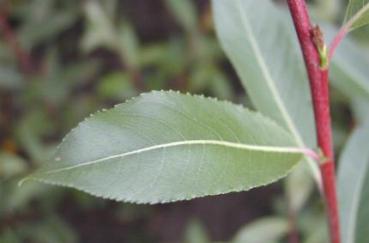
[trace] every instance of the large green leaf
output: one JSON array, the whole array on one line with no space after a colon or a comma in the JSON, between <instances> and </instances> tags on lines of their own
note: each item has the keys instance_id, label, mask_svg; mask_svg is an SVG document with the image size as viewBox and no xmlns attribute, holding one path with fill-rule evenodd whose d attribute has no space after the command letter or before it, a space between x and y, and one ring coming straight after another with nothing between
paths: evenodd
<instances>
[{"instance_id":1,"label":"large green leaf","mask_svg":"<svg viewBox=\"0 0 369 243\"><path fill-rule=\"evenodd\" d=\"M252 0L214 0L213 5L217 33L223 47L240 77L243 84L257 109L275 120L292 133L296 146L315 148L316 144L313 114L308 82L300 51L297 45L297 39L293 29L293 25L287 13L278 8L271 0L262 0L258 1ZM315 175L319 179L319 173L316 164L310 161Z\"/></svg>"},{"instance_id":2,"label":"large green leaf","mask_svg":"<svg viewBox=\"0 0 369 243\"><path fill-rule=\"evenodd\" d=\"M340 206L341 219L342 241L346 243L364 243L368 242L369 209L369 152L368 148L369 130L369 124L368 122L356 130L350 139L340 159L340 164L338 176L338 183Z\"/></svg>"},{"instance_id":3,"label":"large green leaf","mask_svg":"<svg viewBox=\"0 0 369 243\"><path fill-rule=\"evenodd\" d=\"M367 0L349 0L348 6L346 11L345 22L350 30L352 30L363 26L369 23L369 1Z\"/></svg>"},{"instance_id":4,"label":"large green leaf","mask_svg":"<svg viewBox=\"0 0 369 243\"><path fill-rule=\"evenodd\" d=\"M193 2L189 1L167 0L165 2L167 5L172 14L183 28L188 32L192 32L197 30L197 13L194 5Z\"/></svg>"},{"instance_id":5,"label":"large green leaf","mask_svg":"<svg viewBox=\"0 0 369 243\"><path fill-rule=\"evenodd\" d=\"M261 115L232 104L198 96L183 95L175 92L151 92L109 110L97 113L84 121L68 135L60 146L53 160L28 178L53 184L76 188L101 197L140 203L150 203L167 202L245 190L270 183L286 175L302 158L301 149L291 148L294 144L293 138L279 126Z\"/></svg>"}]
</instances>

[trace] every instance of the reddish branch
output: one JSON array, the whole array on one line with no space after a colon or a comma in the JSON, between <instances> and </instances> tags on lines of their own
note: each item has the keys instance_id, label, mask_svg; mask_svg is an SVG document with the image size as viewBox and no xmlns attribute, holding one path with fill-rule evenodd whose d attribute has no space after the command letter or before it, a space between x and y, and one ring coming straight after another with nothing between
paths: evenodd
<instances>
[{"instance_id":1,"label":"reddish branch","mask_svg":"<svg viewBox=\"0 0 369 243\"><path fill-rule=\"evenodd\" d=\"M348 25L347 27L346 25L342 27L333 40L330 45L329 52L329 59L331 59L332 58L335 51L338 46L347 34L349 32Z\"/></svg>"},{"instance_id":2,"label":"reddish branch","mask_svg":"<svg viewBox=\"0 0 369 243\"><path fill-rule=\"evenodd\" d=\"M317 138L318 144L324 157L324 161L321 161L320 168L322 179L328 217L331 243L340 243L339 217L336 190L335 173L334 156L332 143L331 124L331 120L329 102L328 66L321 67L322 57L319 53L323 48L322 43L317 43L317 40L322 40L321 32L312 26L305 1L303 0L287 0L291 15L293 20L300 44L304 59L310 83L311 92L313 103L316 127Z\"/></svg>"},{"instance_id":3,"label":"reddish branch","mask_svg":"<svg viewBox=\"0 0 369 243\"><path fill-rule=\"evenodd\" d=\"M288 242L291 243L298 243L300 242L298 229L297 226L296 213L292 210L290 210L289 213L289 227Z\"/></svg>"},{"instance_id":4,"label":"reddish branch","mask_svg":"<svg viewBox=\"0 0 369 243\"><path fill-rule=\"evenodd\" d=\"M5 10L1 10L0 13L0 32L6 42L13 51L19 63L21 70L26 74L32 72L32 64L30 56L26 51L22 49L11 27L8 22L8 18L7 14Z\"/></svg>"}]
</instances>

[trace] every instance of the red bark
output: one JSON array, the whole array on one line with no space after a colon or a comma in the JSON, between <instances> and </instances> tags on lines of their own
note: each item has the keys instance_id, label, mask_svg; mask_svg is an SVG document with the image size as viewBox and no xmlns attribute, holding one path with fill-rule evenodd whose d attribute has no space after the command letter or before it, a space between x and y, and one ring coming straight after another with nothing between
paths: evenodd
<instances>
[{"instance_id":1,"label":"red bark","mask_svg":"<svg viewBox=\"0 0 369 243\"><path fill-rule=\"evenodd\" d=\"M320 169L322 178L323 194L324 192L329 225L331 243L340 243L340 235L339 220L338 205L336 187L334 155L332 143L331 114L330 116L329 95L328 67L321 67L321 57L319 53L316 41L316 37L311 22L306 4L304 0L287 0L290 11L301 47L310 84L315 120L318 146L323 154L324 158L320 165Z\"/></svg>"}]
</instances>

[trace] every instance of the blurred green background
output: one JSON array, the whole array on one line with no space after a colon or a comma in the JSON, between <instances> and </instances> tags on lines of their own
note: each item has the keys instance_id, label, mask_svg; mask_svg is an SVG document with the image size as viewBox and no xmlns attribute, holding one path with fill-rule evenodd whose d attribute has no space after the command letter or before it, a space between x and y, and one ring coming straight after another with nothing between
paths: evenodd
<instances>
[{"instance_id":1,"label":"blurred green background","mask_svg":"<svg viewBox=\"0 0 369 243\"><path fill-rule=\"evenodd\" d=\"M215 37L209 0L111 0L107 1L45 0L22 0L0 1L0 242L174 242L194 242L227 241L251 227L246 225L261 217L283 217L297 222L296 230L287 223L288 233L282 233L282 241L299 231L302 237L313 234L316 239L324 239L326 233L323 218L323 207L316 189L311 195L308 183L301 182L301 191L309 191L307 198L309 206L304 208L297 219L290 215L282 182L247 192L155 206L128 204L99 199L74 190L31 183L18 187L18 181L36 168L47 159L66 133L92 112L110 107L142 92L161 89L170 89L203 94L229 100L252 107L234 71L224 55ZM332 97L336 147L341 147L350 131L353 121L347 98L334 89ZM324 0L312 2L315 16L339 23L345 4ZM358 38L366 38L368 31L364 29L355 33ZM321 242L310 238L311 243ZM278 224L271 224L278 231Z\"/></svg>"}]
</instances>

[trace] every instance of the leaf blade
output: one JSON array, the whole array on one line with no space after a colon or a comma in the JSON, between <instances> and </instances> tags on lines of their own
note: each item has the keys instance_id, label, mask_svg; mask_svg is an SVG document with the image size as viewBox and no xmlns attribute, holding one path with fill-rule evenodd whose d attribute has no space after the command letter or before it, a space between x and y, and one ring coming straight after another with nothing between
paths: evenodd
<instances>
[{"instance_id":1,"label":"leaf blade","mask_svg":"<svg viewBox=\"0 0 369 243\"><path fill-rule=\"evenodd\" d=\"M291 21L286 19L286 15L269 0L256 1L248 0L238 0L232 1L218 0L212 2L216 28L218 36L223 48L236 70L255 107L264 114L269 116L294 135L296 146L316 148L315 128L310 93L306 73L299 50L295 33L293 31ZM319 169L315 163L307 158L315 178L320 181ZM265 39L265 33L268 33L269 37Z\"/></svg>"},{"instance_id":2,"label":"leaf blade","mask_svg":"<svg viewBox=\"0 0 369 243\"><path fill-rule=\"evenodd\" d=\"M369 221L369 214L365 209L369 202L369 189L368 185L369 179L369 152L367 149L367 140L369 136L369 122L358 128L353 134L349 140L340 158L340 165L338 173L338 187L340 207L342 236L343 241L348 243L365 242L367 241L366 226Z\"/></svg>"},{"instance_id":3,"label":"leaf blade","mask_svg":"<svg viewBox=\"0 0 369 243\"><path fill-rule=\"evenodd\" d=\"M295 166L302 156L300 148L296 150L289 148L294 145L289 134L271 121L238 106L223 102L196 96L183 95L173 92L156 92L147 94L107 111L98 113L83 122L67 136L55 156L54 160L30 178L53 184L58 184L76 188L98 196L120 200L141 203L158 203L189 199L209 195L215 195L235 191L246 190L272 182L284 176ZM83 163L87 161L95 161L100 158L99 163Z\"/></svg>"},{"instance_id":4,"label":"leaf blade","mask_svg":"<svg viewBox=\"0 0 369 243\"><path fill-rule=\"evenodd\" d=\"M346 11L345 20L344 22L346 23L345 26L348 30L349 31L356 29L368 24L369 22L369 1L367 0L349 0L349 2Z\"/></svg>"},{"instance_id":5,"label":"leaf blade","mask_svg":"<svg viewBox=\"0 0 369 243\"><path fill-rule=\"evenodd\" d=\"M218 34L224 49L238 72L242 82L246 89L250 91L250 95L256 107L265 114L269 115L285 127L296 134L300 133L295 130L313 130L313 120L312 110L307 110L305 117L310 123L304 129L298 128L295 122L296 118L291 116L297 116L288 105L287 98L283 98L281 90L283 89L283 82L293 82L286 80L280 80L281 65L279 70L274 69L273 61L267 60L282 57L277 53L281 49L293 49L289 46L296 46L295 42L289 38L293 33L289 30L282 31L288 28L280 11L269 1L265 1L255 2L251 0L247 0L243 1L239 0L230 2L224 1L214 1L213 3ZM295 72L303 72L301 73L285 73L295 82L299 79L300 90L305 91L301 94L306 103L309 103L310 97L306 77L304 81L304 69L302 65L302 58L297 52L293 54L287 53L285 58L293 58L290 62L297 63L300 69ZM262 39L267 39L262 33L263 28L269 28L266 23L261 23L256 27L257 22L252 19L261 16L269 15L275 24L275 32L271 33L271 40L267 43ZM315 145L311 136L305 135L304 137L309 141L309 145ZM286 39L273 39L273 37L281 37L278 35L287 35ZM238 27L240 22L245 31L240 31ZM261 80L265 85L261 91L258 89L261 85ZM252 69L252 63L258 63L255 67L256 71ZM252 57L248 61L247 53L251 53ZM276 34L280 31L286 32L282 34ZM277 46L280 48L271 48L271 46ZM238 19L235 13L239 14ZM233 29L229 26L235 26ZM228 22L224 23L226 19Z\"/></svg>"}]
</instances>

